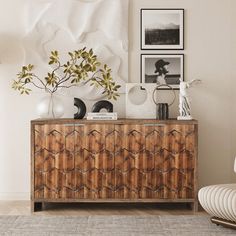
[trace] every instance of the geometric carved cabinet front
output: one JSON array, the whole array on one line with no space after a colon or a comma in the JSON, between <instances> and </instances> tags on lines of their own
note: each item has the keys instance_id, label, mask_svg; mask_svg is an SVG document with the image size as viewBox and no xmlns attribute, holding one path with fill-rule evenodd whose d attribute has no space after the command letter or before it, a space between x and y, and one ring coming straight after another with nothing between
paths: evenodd
<instances>
[{"instance_id":1,"label":"geometric carved cabinet front","mask_svg":"<svg viewBox=\"0 0 236 236\"><path fill-rule=\"evenodd\" d=\"M114 140L114 125L40 125L35 125L35 198L56 199L64 198L75 199L113 198L112 192L110 188L114 187Z\"/></svg>"},{"instance_id":2,"label":"geometric carved cabinet front","mask_svg":"<svg viewBox=\"0 0 236 236\"><path fill-rule=\"evenodd\" d=\"M191 202L196 204L197 184L197 126L196 122L181 123L177 121L168 123L153 121L125 121L93 122L83 121L79 123L69 121L54 123L32 121L32 203L48 201L107 201L162 201Z\"/></svg>"},{"instance_id":3,"label":"geometric carved cabinet front","mask_svg":"<svg viewBox=\"0 0 236 236\"><path fill-rule=\"evenodd\" d=\"M35 198L57 199L58 198L70 198L73 186L72 182L74 181L73 170L74 172L74 162L75 158L74 153L74 131L73 127L68 127L64 125L35 125L35 156L34 160L35 164L35 171L34 169L35 177Z\"/></svg>"},{"instance_id":4,"label":"geometric carved cabinet front","mask_svg":"<svg viewBox=\"0 0 236 236\"><path fill-rule=\"evenodd\" d=\"M93 199L101 199L114 198L113 188L115 184L114 167L114 124L108 125L91 125L87 125L75 127L75 163L76 187L76 198Z\"/></svg>"},{"instance_id":5,"label":"geometric carved cabinet front","mask_svg":"<svg viewBox=\"0 0 236 236\"><path fill-rule=\"evenodd\" d=\"M194 136L194 125L185 126L157 125L147 125L121 125L116 127L116 145L115 158L116 180L116 198L157 199L177 199L194 198Z\"/></svg>"}]
</instances>

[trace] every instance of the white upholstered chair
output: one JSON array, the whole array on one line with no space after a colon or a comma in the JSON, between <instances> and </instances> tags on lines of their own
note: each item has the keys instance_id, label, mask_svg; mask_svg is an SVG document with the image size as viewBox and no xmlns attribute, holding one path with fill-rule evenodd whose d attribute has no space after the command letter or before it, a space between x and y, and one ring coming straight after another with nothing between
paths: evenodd
<instances>
[{"instance_id":1,"label":"white upholstered chair","mask_svg":"<svg viewBox=\"0 0 236 236\"><path fill-rule=\"evenodd\" d=\"M216 224L218 225L220 224L227 227L231 227L236 229L236 184L222 184L220 185L214 185L201 188L198 194L199 201L201 205L204 209L207 212L212 216L211 221ZM234 170L236 174L236 159L235 157Z\"/></svg>"}]
</instances>

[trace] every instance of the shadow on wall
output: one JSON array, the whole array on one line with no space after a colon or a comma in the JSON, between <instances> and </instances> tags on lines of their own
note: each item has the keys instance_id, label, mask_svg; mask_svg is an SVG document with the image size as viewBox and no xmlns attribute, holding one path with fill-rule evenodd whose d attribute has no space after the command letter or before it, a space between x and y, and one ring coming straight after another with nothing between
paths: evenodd
<instances>
[{"instance_id":1,"label":"shadow on wall","mask_svg":"<svg viewBox=\"0 0 236 236\"><path fill-rule=\"evenodd\" d=\"M226 183L228 182L233 171L231 160L231 145L229 141L231 130L231 126L230 122L226 122L226 120L230 111L229 98L220 94L224 92L217 86L213 87L211 81L215 81L215 78L204 78L203 83L194 88L191 88L192 111L193 117L199 121L199 138L198 136L199 144L199 153L198 157L199 163L199 182L200 186L206 185Z\"/></svg>"}]
</instances>

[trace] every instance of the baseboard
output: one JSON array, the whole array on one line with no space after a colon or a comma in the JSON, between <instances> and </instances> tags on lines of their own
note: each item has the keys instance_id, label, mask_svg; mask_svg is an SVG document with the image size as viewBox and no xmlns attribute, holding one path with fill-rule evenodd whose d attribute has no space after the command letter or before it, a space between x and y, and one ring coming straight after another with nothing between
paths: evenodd
<instances>
[{"instance_id":1,"label":"baseboard","mask_svg":"<svg viewBox=\"0 0 236 236\"><path fill-rule=\"evenodd\" d=\"M25 200L30 200L30 193L26 192L0 192L0 200L5 201L10 201Z\"/></svg>"}]
</instances>

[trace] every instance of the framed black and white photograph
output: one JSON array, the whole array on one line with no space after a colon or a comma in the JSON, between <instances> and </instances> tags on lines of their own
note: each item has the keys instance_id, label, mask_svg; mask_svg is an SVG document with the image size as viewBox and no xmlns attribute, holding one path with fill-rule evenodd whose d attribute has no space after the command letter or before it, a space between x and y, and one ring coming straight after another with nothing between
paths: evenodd
<instances>
[{"instance_id":1,"label":"framed black and white photograph","mask_svg":"<svg viewBox=\"0 0 236 236\"><path fill-rule=\"evenodd\" d=\"M142 54L141 57L141 83L152 83L157 85L166 84L170 86L174 89L179 89L180 80L184 80L184 55L182 54Z\"/></svg>"},{"instance_id":2,"label":"framed black and white photograph","mask_svg":"<svg viewBox=\"0 0 236 236\"><path fill-rule=\"evenodd\" d=\"M152 50L184 50L184 9L141 9L141 49L143 50L147 49Z\"/></svg>"}]
</instances>

